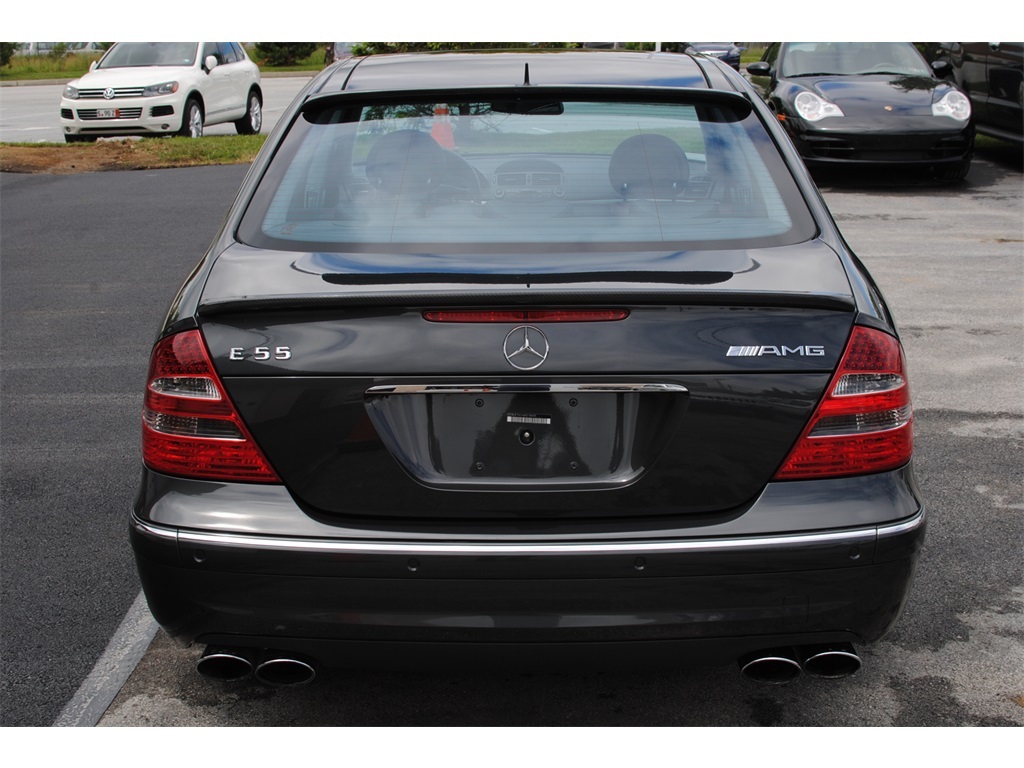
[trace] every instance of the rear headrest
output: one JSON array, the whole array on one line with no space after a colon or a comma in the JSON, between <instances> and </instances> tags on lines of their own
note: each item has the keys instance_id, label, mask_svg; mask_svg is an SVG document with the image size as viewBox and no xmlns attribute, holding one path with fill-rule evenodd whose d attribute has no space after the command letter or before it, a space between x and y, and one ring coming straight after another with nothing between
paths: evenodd
<instances>
[{"instance_id":1,"label":"rear headrest","mask_svg":"<svg viewBox=\"0 0 1024 768\"><path fill-rule=\"evenodd\" d=\"M377 141L369 152L366 163L366 177L373 187L394 195L413 197L429 192L432 185L440 182L444 164L444 152L434 139L425 133L413 130L399 130L384 136Z\"/></svg>"},{"instance_id":2,"label":"rear headrest","mask_svg":"<svg viewBox=\"0 0 1024 768\"><path fill-rule=\"evenodd\" d=\"M680 146L666 136L657 134L641 134L626 139L613 151L609 166L609 176L612 187L625 199L653 198L673 198L682 192L689 179L689 166L685 153Z\"/></svg>"}]
</instances>

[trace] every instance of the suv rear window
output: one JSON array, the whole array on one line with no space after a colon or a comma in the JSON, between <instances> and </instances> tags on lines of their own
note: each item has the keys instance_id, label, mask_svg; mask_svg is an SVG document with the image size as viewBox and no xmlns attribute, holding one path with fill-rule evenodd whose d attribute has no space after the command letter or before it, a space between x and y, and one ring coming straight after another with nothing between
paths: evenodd
<instances>
[{"instance_id":1,"label":"suv rear window","mask_svg":"<svg viewBox=\"0 0 1024 768\"><path fill-rule=\"evenodd\" d=\"M352 104L349 100L307 110L290 129L242 220L238 239L251 245L289 250L398 252L541 249L613 250L782 245L806 240L815 233L813 222L785 165L756 115L739 104L739 112L723 104L557 100L541 95L529 101L514 99L455 103L434 98L412 101Z\"/></svg>"}]
</instances>

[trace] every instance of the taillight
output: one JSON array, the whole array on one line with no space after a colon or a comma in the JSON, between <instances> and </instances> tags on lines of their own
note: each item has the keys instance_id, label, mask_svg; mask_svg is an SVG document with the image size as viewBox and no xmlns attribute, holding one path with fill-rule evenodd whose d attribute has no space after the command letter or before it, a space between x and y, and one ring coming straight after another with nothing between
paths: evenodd
<instances>
[{"instance_id":1,"label":"taillight","mask_svg":"<svg viewBox=\"0 0 1024 768\"><path fill-rule=\"evenodd\" d=\"M163 473L200 479L255 482L281 482L257 446L237 413L212 365L199 330L189 330L161 340L152 353L143 411L143 458L149 468Z\"/></svg>"},{"instance_id":2,"label":"taillight","mask_svg":"<svg viewBox=\"0 0 1024 768\"><path fill-rule=\"evenodd\" d=\"M853 330L843 358L826 391L825 395L797 443L775 476L777 480L807 479L844 476L884 471L897 468L907 463L912 455L912 410L904 356L898 340L879 330L856 326Z\"/></svg>"}]
</instances>

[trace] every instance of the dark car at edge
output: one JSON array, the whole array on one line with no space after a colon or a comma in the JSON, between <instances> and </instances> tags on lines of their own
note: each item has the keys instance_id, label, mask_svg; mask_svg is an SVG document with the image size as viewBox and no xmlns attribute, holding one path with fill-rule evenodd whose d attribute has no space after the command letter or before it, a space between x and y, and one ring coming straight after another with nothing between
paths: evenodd
<instances>
[{"instance_id":1,"label":"dark car at edge","mask_svg":"<svg viewBox=\"0 0 1024 768\"><path fill-rule=\"evenodd\" d=\"M1024 143L1024 42L951 42L925 45L937 60L948 62L952 70L948 77L971 98L978 132L1007 141Z\"/></svg>"},{"instance_id":2,"label":"dark car at edge","mask_svg":"<svg viewBox=\"0 0 1024 768\"><path fill-rule=\"evenodd\" d=\"M949 73L949 64L938 60L929 64L910 42L836 43L795 42L769 44L762 60L746 67L809 167L814 169L865 167L896 174L916 169L932 174L937 180L958 181L967 175L973 155L975 127L969 98L954 84L942 79Z\"/></svg>"},{"instance_id":3,"label":"dark car at edge","mask_svg":"<svg viewBox=\"0 0 1024 768\"><path fill-rule=\"evenodd\" d=\"M847 246L779 121L740 74L708 56L577 51L352 57L323 71L298 96L252 166L216 240L174 297L152 350L143 417L143 474L129 529L146 598L156 619L178 642L207 646L196 667L208 677L306 683L323 667L412 665L422 658L495 665L738 664L750 678L781 683L802 673L840 678L861 666L856 647L883 637L902 613L925 532L925 510L912 474L913 416L903 350L889 310L874 281Z\"/></svg>"}]
</instances>

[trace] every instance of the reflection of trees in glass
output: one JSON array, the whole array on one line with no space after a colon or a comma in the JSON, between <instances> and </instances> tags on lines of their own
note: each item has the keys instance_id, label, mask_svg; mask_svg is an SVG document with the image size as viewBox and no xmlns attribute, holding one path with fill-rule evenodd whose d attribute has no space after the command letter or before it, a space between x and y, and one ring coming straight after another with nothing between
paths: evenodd
<instances>
[{"instance_id":1,"label":"reflection of trees in glass","mask_svg":"<svg viewBox=\"0 0 1024 768\"><path fill-rule=\"evenodd\" d=\"M889 81L891 85L901 91L908 92L915 90L919 90L930 91L935 88L935 79L923 76L900 76Z\"/></svg>"}]
</instances>

